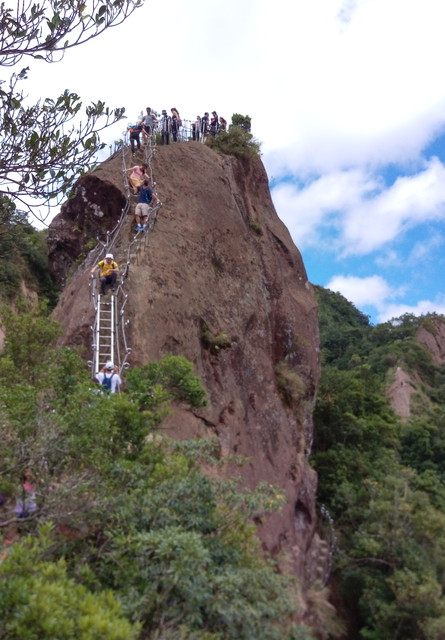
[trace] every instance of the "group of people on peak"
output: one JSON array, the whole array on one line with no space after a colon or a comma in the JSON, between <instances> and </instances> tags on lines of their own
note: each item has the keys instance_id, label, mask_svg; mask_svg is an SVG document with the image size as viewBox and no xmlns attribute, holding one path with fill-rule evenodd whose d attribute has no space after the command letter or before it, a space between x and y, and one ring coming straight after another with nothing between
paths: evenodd
<instances>
[{"instance_id":1,"label":"group of people on peak","mask_svg":"<svg viewBox=\"0 0 445 640\"><path fill-rule=\"evenodd\" d=\"M177 108L171 108L171 115L168 114L167 110L163 109L159 120L150 107L147 107L145 115L141 112L137 124L128 127L131 148L133 154L141 148L140 134L144 135L142 144L147 144L150 136L156 131L160 131L161 141L162 145L169 144L171 138L173 142L178 142L180 128L183 124ZM202 117L198 115L191 126L191 136L193 140L200 141L204 141L208 135L215 136L222 131L227 131L227 122L222 116L218 117L217 111L213 111L211 115L206 111Z\"/></svg>"},{"instance_id":2,"label":"group of people on peak","mask_svg":"<svg viewBox=\"0 0 445 640\"><path fill-rule=\"evenodd\" d=\"M166 109L162 110L162 115L160 121L161 145L169 144L171 134L174 143L178 141L179 129L182 125L182 120L177 109L172 107L171 112L171 116L167 114Z\"/></svg>"},{"instance_id":3,"label":"group of people on peak","mask_svg":"<svg viewBox=\"0 0 445 640\"><path fill-rule=\"evenodd\" d=\"M219 118L217 112L213 110L211 118L208 112L205 112L202 117L198 115L192 125L192 136L193 140L204 141L208 135L215 136L222 131L227 131L227 122L221 115Z\"/></svg>"}]
</instances>

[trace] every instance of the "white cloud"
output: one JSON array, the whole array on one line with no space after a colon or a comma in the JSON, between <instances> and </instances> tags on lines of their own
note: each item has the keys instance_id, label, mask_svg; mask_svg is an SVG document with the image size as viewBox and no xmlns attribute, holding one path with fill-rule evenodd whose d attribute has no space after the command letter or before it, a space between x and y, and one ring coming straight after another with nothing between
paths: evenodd
<instances>
[{"instance_id":1,"label":"white cloud","mask_svg":"<svg viewBox=\"0 0 445 640\"><path fill-rule=\"evenodd\" d=\"M295 3L302 9L297 17L298 26L294 38L286 43L293 48L294 74L290 73L285 61L280 62L278 74L282 82L292 83L296 101L284 107L284 113L290 114L289 121L266 147L268 166L273 174L287 170L294 171L311 170L320 172L359 163L381 164L418 156L422 147L444 123L445 90L436 81L440 77L444 47L440 33L444 18L445 6L438 0L427 0L427 5L418 1L375 0L354 5L347 24L337 19L343 7L347 9L352 5L314 0L310 11L306 2Z\"/></svg>"},{"instance_id":2,"label":"white cloud","mask_svg":"<svg viewBox=\"0 0 445 640\"><path fill-rule=\"evenodd\" d=\"M360 169L334 172L321 176L302 188L294 184L282 183L273 189L272 195L278 213L288 227L297 245L307 246L327 241L333 250L342 256L355 255L366 255L386 247L390 243L398 240L405 231L427 222L445 219L445 167L436 157L424 164L423 169L414 175L397 178L393 185L386 188L378 176Z\"/></svg>"},{"instance_id":3,"label":"white cloud","mask_svg":"<svg viewBox=\"0 0 445 640\"><path fill-rule=\"evenodd\" d=\"M445 219L445 168L439 160L435 158L426 164L424 170L412 176L404 177L399 177L391 187L382 191L374 197L362 200L357 208L350 208L346 213L342 227L342 236L343 254L348 255L355 255L366 254L379 249L387 243L396 239L404 231L427 221Z\"/></svg>"},{"instance_id":4,"label":"white cloud","mask_svg":"<svg viewBox=\"0 0 445 640\"><path fill-rule=\"evenodd\" d=\"M354 170L333 172L315 179L301 189L297 184L285 183L278 184L272 191L273 201L280 218L285 222L298 246L316 245L325 240L332 244L332 231L338 237L334 245L339 249L339 239L342 233L342 220L345 211L359 208L365 197L382 188L379 179L366 173L359 169ZM329 233L329 239L325 238Z\"/></svg>"},{"instance_id":5,"label":"white cloud","mask_svg":"<svg viewBox=\"0 0 445 640\"><path fill-rule=\"evenodd\" d=\"M332 291L340 293L358 308L366 306L375 308L377 312L375 317L378 322L384 322L407 313L418 315L433 313L445 314L445 295L437 295L434 300L420 300L414 304L398 303L393 300L406 294L403 287L393 288L385 279L378 275L363 277L337 275L332 278L325 286Z\"/></svg>"},{"instance_id":6,"label":"white cloud","mask_svg":"<svg viewBox=\"0 0 445 640\"><path fill-rule=\"evenodd\" d=\"M438 234L430 235L426 240L417 242L413 247L406 260L409 263L417 265L421 261L428 260L435 250L442 246L444 243L444 236L439 232Z\"/></svg>"},{"instance_id":7,"label":"white cloud","mask_svg":"<svg viewBox=\"0 0 445 640\"><path fill-rule=\"evenodd\" d=\"M339 292L346 298L358 307L369 305L379 308L389 297L393 297L397 294L381 276L376 275L362 278L354 276L346 276L336 275L327 284L325 287L335 292Z\"/></svg>"},{"instance_id":8,"label":"white cloud","mask_svg":"<svg viewBox=\"0 0 445 640\"><path fill-rule=\"evenodd\" d=\"M398 266L402 261L401 254L393 249L385 249L379 254L378 254L375 260L375 265L382 268L386 268L394 266Z\"/></svg>"},{"instance_id":9,"label":"white cloud","mask_svg":"<svg viewBox=\"0 0 445 640\"><path fill-rule=\"evenodd\" d=\"M391 303L384 306L379 312L377 316L378 322L384 322L393 318L397 318L406 313L412 314L416 316L431 313L436 313L445 315L445 301L443 297L439 297L434 300L419 300L415 305L401 304L395 304Z\"/></svg>"}]
</instances>

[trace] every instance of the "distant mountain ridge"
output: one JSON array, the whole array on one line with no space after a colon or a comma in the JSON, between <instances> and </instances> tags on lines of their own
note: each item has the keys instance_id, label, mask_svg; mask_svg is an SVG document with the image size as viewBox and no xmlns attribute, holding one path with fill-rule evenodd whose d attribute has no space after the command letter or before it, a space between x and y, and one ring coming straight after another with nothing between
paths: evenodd
<instances>
[{"instance_id":1,"label":"distant mountain ridge","mask_svg":"<svg viewBox=\"0 0 445 640\"><path fill-rule=\"evenodd\" d=\"M347 640L402 638L406 640L439 640L443 634L445 611L442 560L445 554L445 317L435 314L418 317L408 314L377 326L371 326L368 319L340 294L317 287L320 315L320 337L322 372L314 415L315 435L312 462L319 477L318 500L329 512L333 538L333 572L331 580L334 601L347 626L347 631L337 637Z\"/></svg>"}]
</instances>

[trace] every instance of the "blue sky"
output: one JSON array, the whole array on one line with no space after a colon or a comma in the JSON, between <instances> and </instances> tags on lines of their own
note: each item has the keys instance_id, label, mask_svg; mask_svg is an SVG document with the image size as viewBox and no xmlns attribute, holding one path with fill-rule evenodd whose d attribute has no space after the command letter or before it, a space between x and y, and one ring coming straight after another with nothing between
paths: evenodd
<instances>
[{"instance_id":1,"label":"blue sky","mask_svg":"<svg viewBox=\"0 0 445 640\"><path fill-rule=\"evenodd\" d=\"M226 0L223 5L196 0L171 0L166 7L147 1L125 24L67 54L63 62L51 66L32 62L28 90L51 97L67 88L80 94L86 100L103 99L112 106L125 106L130 120L148 106L158 110L177 107L184 119L215 109L229 121L233 112L251 115L254 135L262 142L263 161L271 181L271 190L276 209L302 253L310 281L341 292L376 323L404 313L445 312L444 268L445 228L445 85L443 81L445 6L443 0L279 0ZM120 124L108 134L110 141L121 136L124 127Z\"/></svg>"}]
</instances>

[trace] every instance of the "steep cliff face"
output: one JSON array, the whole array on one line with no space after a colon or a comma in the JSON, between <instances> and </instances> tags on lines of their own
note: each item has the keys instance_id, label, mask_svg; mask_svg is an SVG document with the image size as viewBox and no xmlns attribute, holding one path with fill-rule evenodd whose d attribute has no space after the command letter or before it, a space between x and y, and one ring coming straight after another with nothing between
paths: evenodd
<instances>
[{"instance_id":1,"label":"steep cliff face","mask_svg":"<svg viewBox=\"0 0 445 640\"><path fill-rule=\"evenodd\" d=\"M319 374L317 307L300 255L274 209L269 193L267 176L260 160L246 162L216 153L204 145L193 142L158 148L152 166L158 194L163 203L154 228L135 245L125 286L128 297L126 317L130 319L127 334L132 351L130 364L140 365L168 353L184 355L193 362L208 391L209 403L204 409L189 411L178 405L163 427L174 438L218 436L222 457L235 452L249 459L240 471L228 465L223 473L242 475L249 487L267 480L286 492L287 502L282 512L271 516L258 514L257 522L264 545L272 554L282 551L294 572L310 581L317 555L314 549L316 475L306 461L312 438L312 411ZM82 179L78 187L83 201L71 201L70 212L78 207L79 217L73 220L64 208L50 229L49 238L54 272L66 272L75 258L69 241L72 227L80 228L79 237L88 237L87 220L81 214L87 202L96 203L95 194L90 192L90 185L102 181L101 189L110 191L105 200L113 204L100 222L109 228L114 226L114 209L121 208L123 187L120 156L109 160L93 177ZM84 346L86 359L90 357L91 327L94 315L88 288L89 272L93 264L91 255L72 273L55 312L62 324L65 344ZM120 264L126 262L129 242L133 239L131 215L127 217L112 251ZM78 253L85 249L85 241L79 243Z\"/></svg>"},{"instance_id":2,"label":"steep cliff face","mask_svg":"<svg viewBox=\"0 0 445 640\"><path fill-rule=\"evenodd\" d=\"M417 331L417 340L430 354L434 363L439 366L445 363L445 324L442 317L437 316L436 318L430 317L427 325L423 324Z\"/></svg>"},{"instance_id":3,"label":"steep cliff face","mask_svg":"<svg viewBox=\"0 0 445 640\"><path fill-rule=\"evenodd\" d=\"M413 401L421 397L426 406L429 402L424 388L432 384L422 374L420 366L418 371L405 371L402 366L397 366L394 373L394 378L388 389L388 397L395 412L403 419L408 419L412 414ZM415 334L416 342L424 349L434 366L441 367L445 362L445 323L442 316L430 316L420 324Z\"/></svg>"},{"instance_id":4,"label":"steep cliff face","mask_svg":"<svg viewBox=\"0 0 445 640\"><path fill-rule=\"evenodd\" d=\"M94 246L96 237L103 237L106 232L112 230L120 218L126 202L123 192L112 183L106 180L104 171L99 171L93 175L89 175L78 181L74 190L74 196L63 204L61 213L51 223L48 235L48 258L54 276L59 284L64 285L79 257L88 252Z\"/></svg>"}]
</instances>

